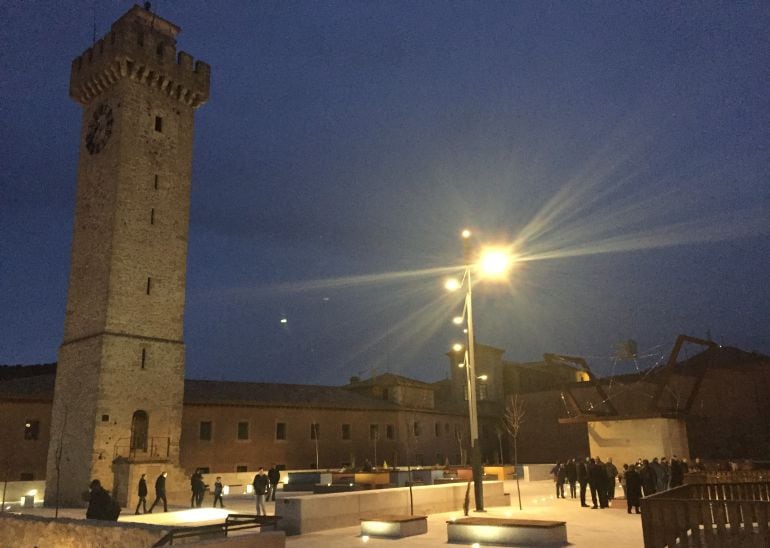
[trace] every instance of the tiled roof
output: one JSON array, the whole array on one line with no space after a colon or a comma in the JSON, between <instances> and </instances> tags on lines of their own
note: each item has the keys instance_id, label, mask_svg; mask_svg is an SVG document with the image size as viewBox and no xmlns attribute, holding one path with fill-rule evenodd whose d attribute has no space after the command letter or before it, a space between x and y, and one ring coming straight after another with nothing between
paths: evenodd
<instances>
[{"instance_id":1,"label":"tiled roof","mask_svg":"<svg viewBox=\"0 0 770 548\"><path fill-rule=\"evenodd\" d=\"M397 410L399 406L390 402L360 395L338 387L290 384L195 380L187 379L185 383L184 404L213 404L225 405L229 404L244 405L306 407L323 408L381 410Z\"/></svg>"},{"instance_id":2,"label":"tiled roof","mask_svg":"<svg viewBox=\"0 0 770 548\"><path fill-rule=\"evenodd\" d=\"M344 386L344 388L352 388L356 389L361 387L376 386L381 386L386 387L398 385L429 389L433 390L434 388L433 384L420 381L391 373L386 373L361 381L357 381Z\"/></svg>"}]
</instances>

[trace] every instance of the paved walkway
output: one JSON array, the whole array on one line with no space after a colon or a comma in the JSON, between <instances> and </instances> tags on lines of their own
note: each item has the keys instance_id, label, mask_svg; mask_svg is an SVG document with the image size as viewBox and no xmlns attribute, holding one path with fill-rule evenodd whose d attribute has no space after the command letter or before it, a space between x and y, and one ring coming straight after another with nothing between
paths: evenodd
<instances>
[{"instance_id":1,"label":"paved walkway","mask_svg":"<svg viewBox=\"0 0 770 548\"><path fill-rule=\"evenodd\" d=\"M505 481L506 492L511 493L511 507L489 507L484 516L566 521L569 545L580 548L643 548L641 516L627 513L624 500L617 500L613 508L599 510L580 507L579 499L556 499L553 481L520 482L522 507L519 511L515 481ZM287 537L286 542L288 548L329 548L365 546L369 548L406 546L417 548L447 546L446 521L463 517L462 512L449 512L428 516L428 530L426 534L402 539L370 538L361 538L359 525L296 536ZM138 521L146 523L183 526L188 525L221 522L226 512L243 513L255 513L254 497L242 496L228 496L224 502L227 506L224 510L208 508L192 510L173 506L170 512L136 516L124 509L120 521ZM84 518L85 509L61 509L59 516ZM45 508L26 509L24 513L52 516L54 510ZM280 516L281 492L276 503L268 502L266 506L268 514L274 514L276 505ZM210 504L211 498L207 496L206 501Z\"/></svg>"}]
</instances>

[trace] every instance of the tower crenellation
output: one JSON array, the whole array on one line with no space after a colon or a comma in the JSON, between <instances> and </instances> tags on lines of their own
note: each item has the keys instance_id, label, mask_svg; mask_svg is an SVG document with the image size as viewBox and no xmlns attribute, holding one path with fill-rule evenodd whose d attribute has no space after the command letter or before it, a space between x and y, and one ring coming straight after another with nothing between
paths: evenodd
<instances>
[{"instance_id":1,"label":"tower crenellation","mask_svg":"<svg viewBox=\"0 0 770 548\"><path fill-rule=\"evenodd\" d=\"M180 28L138 6L134 6L129 12L113 24L111 31L82 54L73 60L70 83L70 96L82 105L88 104L96 97L117 83L120 79L127 78L155 88L189 106L196 108L207 101L209 94L210 68L207 63L195 60L189 53L181 51L177 54L176 47L176 37ZM148 30L148 22L152 25Z\"/></svg>"}]
</instances>

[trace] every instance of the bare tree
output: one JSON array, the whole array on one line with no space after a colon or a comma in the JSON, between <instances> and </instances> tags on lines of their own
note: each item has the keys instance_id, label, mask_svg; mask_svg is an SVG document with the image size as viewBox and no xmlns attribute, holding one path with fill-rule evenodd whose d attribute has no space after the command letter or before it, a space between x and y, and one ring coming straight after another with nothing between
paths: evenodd
<instances>
[{"instance_id":1,"label":"bare tree","mask_svg":"<svg viewBox=\"0 0 770 548\"><path fill-rule=\"evenodd\" d=\"M311 433L314 441L315 449L315 467L317 471L319 468L319 451L320 425L316 422L311 423Z\"/></svg>"},{"instance_id":2,"label":"bare tree","mask_svg":"<svg viewBox=\"0 0 770 548\"><path fill-rule=\"evenodd\" d=\"M518 470L518 435L525 416L525 405L524 400L520 398L518 394L514 394L513 397L509 397L503 418L504 425L507 431L513 437L514 457L514 465L516 476L516 481L520 511L522 508Z\"/></svg>"},{"instance_id":3,"label":"bare tree","mask_svg":"<svg viewBox=\"0 0 770 548\"><path fill-rule=\"evenodd\" d=\"M457 427L455 430L455 436L458 443L460 455L460 460L459 465L462 465L466 463L465 450L464 448L462 432Z\"/></svg>"},{"instance_id":4,"label":"bare tree","mask_svg":"<svg viewBox=\"0 0 770 548\"><path fill-rule=\"evenodd\" d=\"M499 464L504 465L503 446L502 440L504 432L502 428L497 424L495 427L495 433L498 439L499 453Z\"/></svg>"}]
</instances>

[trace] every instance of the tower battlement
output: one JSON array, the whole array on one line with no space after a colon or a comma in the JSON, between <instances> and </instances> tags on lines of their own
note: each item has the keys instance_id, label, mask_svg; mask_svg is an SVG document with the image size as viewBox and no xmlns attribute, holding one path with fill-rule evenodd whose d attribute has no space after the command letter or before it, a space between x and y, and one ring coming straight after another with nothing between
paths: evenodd
<instances>
[{"instance_id":1,"label":"tower battlement","mask_svg":"<svg viewBox=\"0 0 770 548\"><path fill-rule=\"evenodd\" d=\"M121 80L127 78L155 88L193 108L197 108L206 102L209 96L210 76L210 66L182 51L176 52L176 37L180 30L177 26L138 6L134 7L114 23L109 33L72 61L70 81L70 97L84 106Z\"/></svg>"}]
</instances>

